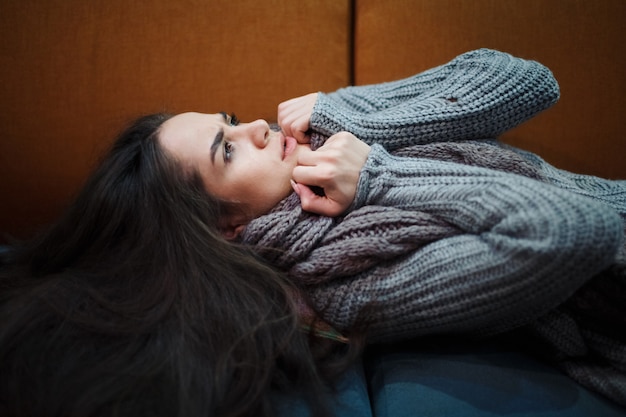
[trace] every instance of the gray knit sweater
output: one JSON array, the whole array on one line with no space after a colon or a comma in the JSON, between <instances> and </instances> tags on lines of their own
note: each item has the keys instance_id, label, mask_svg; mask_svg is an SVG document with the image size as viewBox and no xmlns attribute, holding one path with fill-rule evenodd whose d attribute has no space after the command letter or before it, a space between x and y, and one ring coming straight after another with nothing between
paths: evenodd
<instances>
[{"instance_id":1,"label":"gray knit sweater","mask_svg":"<svg viewBox=\"0 0 626 417\"><path fill-rule=\"evenodd\" d=\"M264 249L268 245L290 254L283 265L273 257L268 260L289 271L292 279L314 276L321 263L315 257L322 253L331 262L355 261L340 250L343 243L349 247L371 246L385 255L350 274L320 275L318 280L309 278L302 284L325 320L344 331L364 318L370 323L369 334L374 340L387 341L436 334L493 334L526 327L555 347L565 368L576 379L626 405L626 380L616 368L624 369L626 354L624 344L577 325L561 306L591 278L613 266L624 286L624 220L626 216L626 181L610 181L572 174L552 167L536 155L502 145L495 137L555 103L559 96L558 86L549 70L538 63L490 50L478 50L460 56L447 64L403 80L371 86L348 87L327 95L320 93L311 118L312 147L321 146L325 137L346 129L373 146L361 173L355 200L345 218L321 221L303 212L293 216L295 193L272 212L250 223L242 239L265 254ZM431 142L477 140L504 153L513 151L537 169L541 179L456 162L392 155L398 149ZM389 242L378 238L377 230L391 227L377 223L350 233L343 231L339 240L332 235L350 215L371 207L392 208L420 218L407 225L398 226ZM401 235L426 222L446 234L414 246L406 245ZM571 359L596 348L604 358L611 357L610 373L591 370Z\"/></svg>"}]
</instances>

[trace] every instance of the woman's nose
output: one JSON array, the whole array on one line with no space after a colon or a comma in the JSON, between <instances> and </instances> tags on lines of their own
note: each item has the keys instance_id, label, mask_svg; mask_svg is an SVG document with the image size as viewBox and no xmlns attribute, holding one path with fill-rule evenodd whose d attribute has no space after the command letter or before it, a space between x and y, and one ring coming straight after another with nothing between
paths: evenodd
<instances>
[{"instance_id":1,"label":"woman's nose","mask_svg":"<svg viewBox=\"0 0 626 417\"><path fill-rule=\"evenodd\" d=\"M254 143L254 145L260 148L264 148L266 146L269 135L270 130L269 125L265 120L260 119L249 123L243 124L239 126L244 134Z\"/></svg>"}]
</instances>

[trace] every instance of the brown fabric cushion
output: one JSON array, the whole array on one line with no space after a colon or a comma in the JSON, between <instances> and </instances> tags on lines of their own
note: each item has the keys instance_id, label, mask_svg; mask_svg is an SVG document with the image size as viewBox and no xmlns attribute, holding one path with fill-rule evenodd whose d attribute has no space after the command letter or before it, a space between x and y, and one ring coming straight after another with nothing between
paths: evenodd
<instances>
[{"instance_id":1,"label":"brown fabric cushion","mask_svg":"<svg viewBox=\"0 0 626 417\"><path fill-rule=\"evenodd\" d=\"M203 0L145 1L110 0L99 2L76 0L25 0L0 2L0 227L0 231L24 236L39 225L54 219L84 179L97 157L127 121L142 113L162 111L177 112L194 110L204 112L233 111L244 121L258 118L275 119L278 102L313 91L337 89L350 83L350 0L257 1L251 0L208 2Z\"/></svg>"}]
</instances>

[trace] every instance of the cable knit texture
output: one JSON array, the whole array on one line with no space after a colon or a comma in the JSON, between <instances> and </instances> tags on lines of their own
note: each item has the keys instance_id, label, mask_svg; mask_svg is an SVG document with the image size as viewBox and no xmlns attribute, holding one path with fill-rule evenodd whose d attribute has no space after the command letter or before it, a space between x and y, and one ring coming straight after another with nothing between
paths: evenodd
<instances>
[{"instance_id":1,"label":"cable knit texture","mask_svg":"<svg viewBox=\"0 0 626 417\"><path fill-rule=\"evenodd\" d=\"M366 142L384 142L385 148L391 151L401 147L440 141L493 138L514 127L554 104L559 98L559 89L549 69L533 61L524 60L493 50L482 49L464 54L444 65L402 80L369 86L347 87L331 94L320 93L311 118L311 126L318 132L326 136L342 131L348 131Z\"/></svg>"},{"instance_id":2,"label":"cable knit texture","mask_svg":"<svg viewBox=\"0 0 626 417\"><path fill-rule=\"evenodd\" d=\"M269 213L249 223L241 239L303 286L322 318L344 332L366 318L373 341L388 341L432 334L488 335L514 330L532 334L554 352L553 356L570 377L626 406L626 354L621 324L614 316L625 317L624 220L626 216L626 182L572 174L552 167L536 155L498 143L497 136L552 105L559 97L559 87L548 69L538 63L490 50L476 50L460 56L447 64L403 80L371 86L348 87L331 94L320 94L311 117L312 148L322 147L326 137L346 129L373 146L361 173L355 200L343 217L327 218L303 212L294 193Z\"/></svg>"}]
</instances>

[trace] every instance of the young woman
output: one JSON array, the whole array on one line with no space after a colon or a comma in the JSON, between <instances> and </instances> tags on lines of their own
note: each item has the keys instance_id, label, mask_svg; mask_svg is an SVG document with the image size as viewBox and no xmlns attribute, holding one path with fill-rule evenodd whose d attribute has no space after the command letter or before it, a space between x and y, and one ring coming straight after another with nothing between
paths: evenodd
<instances>
[{"instance_id":1,"label":"young woman","mask_svg":"<svg viewBox=\"0 0 626 417\"><path fill-rule=\"evenodd\" d=\"M240 125L233 116L190 113L142 119L122 137L87 184L67 215L42 238L12 252L2 272L0 354L2 406L25 415L38 413L30 401L45 395L39 407L56 407L59 413L93 414L113 410L172 410L185 416L227 410L236 415L251 411L271 415L270 387L300 386L314 399L320 392L328 354L319 338L310 339L298 331L298 316L318 315L348 336L365 325L372 341L387 341L432 334L488 335L525 327L549 337L548 328L570 331L559 323L594 323L579 294L595 294L606 287L587 284L608 281L591 278L623 262L624 184L576 176L556 170L535 156L501 145L491 139L555 103L559 88L546 67L494 51L482 50L465 54L443 66L397 82L310 95L282 104L277 117L284 131L272 130L264 120ZM618 374L603 385L595 383L608 374L590 372L574 363L569 374L623 403ZM612 347L616 337L613 324L600 332L575 327L583 347ZM252 249L289 278L263 266L245 248ZM33 388L28 394L5 381L20 379ZM623 286L623 275L607 275L617 287ZM623 356L613 354L614 367L623 366Z\"/></svg>"},{"instance_id":2,"label":"young woman","mask_svg":"<svg viewBox=\"0 0 626 417\"><path fill-rule=\"evenodd\" d=\"M618 370L626 365L623 336L625 283L624 219L626 215L626 181L611 181L559 171L535 155L497 143L495 137L553 104L559 97L558 85L549 70L541 65L488 49L465 53L449 63L407 79L378 85L345 88L331 94L314 93L280 104L277 118L283 132L273 132L263 120L243 125L227 115L182 114L164 123L160 133L161 144L191 172L199 172L207 190L230 207L219 223L224 236L239 239L304 287L318 315L344 333L366 318L369 338L379 342L433 334L490 335L523 328L554 349L562 367L578 381L626 405L626 378Z\"/></svg>"}]
</instances>

